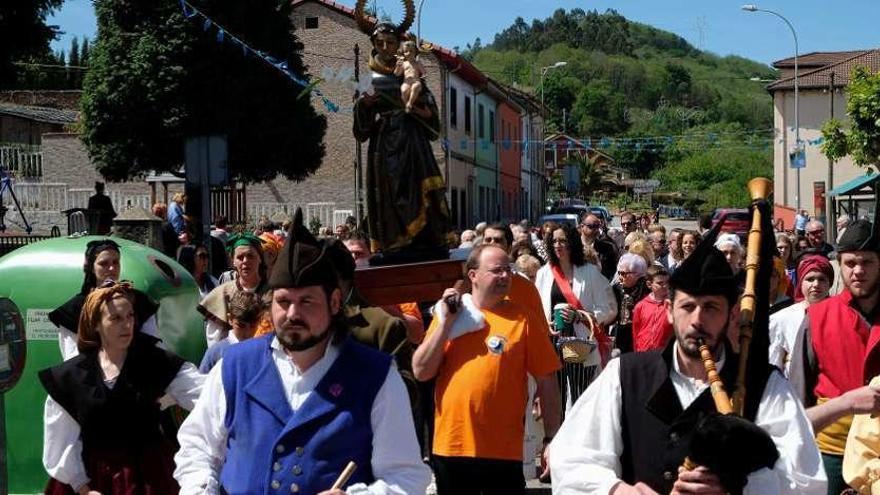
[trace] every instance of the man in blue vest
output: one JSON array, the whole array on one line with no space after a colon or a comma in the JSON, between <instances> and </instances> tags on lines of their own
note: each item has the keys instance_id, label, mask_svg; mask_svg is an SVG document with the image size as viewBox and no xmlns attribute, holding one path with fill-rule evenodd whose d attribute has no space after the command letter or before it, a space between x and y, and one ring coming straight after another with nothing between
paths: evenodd
<instances>
[{"instance_id":1,"label":"man in blue vest","mask_svg":"<svg viewBox=\"0 0 880 495\"><path fill-rule=\"evenodd\" d=\"M181 485L181 494L245 494L294 493L332 495L363 493L376 494L424 493L431 473L421 460L406 389L389 356L356 343L348 335L341 312L342 302L336 273L327 244L313 237L302 224L302 212L297 210L288 241L279 256L269 280L273 293L271 311L276 332L229 347L209 376L195 409L180 428L175 477ZM331 489L350 460L357 465L352 478L339 489Z\"/></svg>"}]
</instances>

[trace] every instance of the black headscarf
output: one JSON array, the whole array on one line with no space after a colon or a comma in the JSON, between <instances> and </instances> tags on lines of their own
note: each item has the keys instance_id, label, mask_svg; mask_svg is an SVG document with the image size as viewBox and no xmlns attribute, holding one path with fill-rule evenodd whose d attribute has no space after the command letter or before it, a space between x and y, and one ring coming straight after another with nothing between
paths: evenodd
<instances>
[{"instance_id":1,"label":"black headscarf","mask_svg":"<svg viewBox=\"0 0 880 495\"><path fill-rule=\"evenodd\" d=\"M48 314L49 320L57 326L65 328L73 332L77 331L81 312L86 296L103 281L98 281L94 273L94 264L100 253L109 250L113 250L121 254L120 246L111 239L99 239L88 243L85 255L85 261L83 266L84 278L80 291L65 303ZM136 289L132 291L135 297L134 306L136 321L137 330L154 314L158 311L159 305L151 300L149 296Z\"/></svg>"}]
</instances>

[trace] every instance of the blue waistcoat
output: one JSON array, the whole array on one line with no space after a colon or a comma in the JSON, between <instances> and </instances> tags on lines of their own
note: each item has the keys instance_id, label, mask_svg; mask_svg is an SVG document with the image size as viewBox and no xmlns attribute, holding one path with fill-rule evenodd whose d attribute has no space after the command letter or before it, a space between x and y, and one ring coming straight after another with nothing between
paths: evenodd
<instances>
[{"instance_id":1,"label":"blue waistcoat","mask_svg":"<svg viewBox=\"0 0 880 495\"><path fill-rule=\"evenodd\" d=\"M314 494L330 488L349 461L355 461L357 468L347 485L374 482L371 468L372 446L371 410L376 396L386 378L392 360L389 356L347 339L343 342L337 359L299 409L294 412L288 403L281 378L272 357L271 344L274 334L263 336L227 348L222 361L222 376L227 405L225 423L228 433L226 460L221 472L220 481L223 488L229 495L288 493Z\"/></svg>"}]
</instances>

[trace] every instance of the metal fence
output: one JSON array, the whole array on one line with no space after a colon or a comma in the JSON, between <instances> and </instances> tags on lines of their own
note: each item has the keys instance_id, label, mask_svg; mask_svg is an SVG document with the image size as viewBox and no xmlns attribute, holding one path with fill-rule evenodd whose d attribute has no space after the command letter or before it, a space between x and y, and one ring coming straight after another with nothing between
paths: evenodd
<instances>
[{"instance_id":1,"label":"metal fence","mask_svg":"<svg viewBox=\"0 0 880 495\"><path fill-rule=\"evenodd\" d=\"M87 188L69 188L67 183L30 182L15 180L13 184L13 190L21 205L22 211L58 212L73 208L87 208L89 197L94 194L94 190ZM146 209L150 209L150 196L146 194L127 194L111 190L107 193L116 209L120 210L129 204L139 206ZM4 199L8 203L12 202Z\"/></svg>"},{"instance_id":2,"label":"metal fence","mask_svg":"<svg viewBox=\"0 0 880 495\"><path fill-rule=\"evenodd\" d=\"M0 235L0 257L16 249L35 242L59 236L61 232L57 229L53 229L53 235L49 236L39 235Z\"/></svg>"},{"instance_id":3,"label":"metal fence","mask_svg":"<svg viewBox=\"0 0 880 495\"><path fill-rule=\"evenodd\" d=\"M39 147L35 147L22 145L0 145L0 169L10 173L12 176L20 178L42 178L42 152Z\"/></svg>"}]
</instances>

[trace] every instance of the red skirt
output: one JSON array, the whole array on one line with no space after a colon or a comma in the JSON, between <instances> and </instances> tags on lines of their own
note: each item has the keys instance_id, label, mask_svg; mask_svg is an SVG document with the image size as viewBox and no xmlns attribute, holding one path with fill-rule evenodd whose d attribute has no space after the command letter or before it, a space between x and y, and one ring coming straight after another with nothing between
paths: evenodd
<instances>
[{"instance_id":1,"label":"red skirt","mask_svg":"<svg viewBox=\"0 0 880 495\"><path fill-rule=\"evenodd\" d=\"M179 486L173 477L174 465L173 461L174 449L169 443L164 442L135 452L122 449L93 449L83 454L86 471L90 479L89 488L105 495L175 495L179 493ZM50 478L44 493L48 495L75 495L74 487Z\"/></svg>"}]
</instances>

